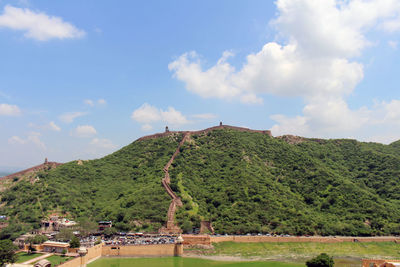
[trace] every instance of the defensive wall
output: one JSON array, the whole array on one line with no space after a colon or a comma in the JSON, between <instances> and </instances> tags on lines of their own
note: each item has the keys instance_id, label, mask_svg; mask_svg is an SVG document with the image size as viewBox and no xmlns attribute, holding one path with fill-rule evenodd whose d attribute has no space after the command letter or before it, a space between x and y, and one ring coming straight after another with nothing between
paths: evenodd
<instances>
[{"instance_id":1,"label":"defensive wall","mask_svg":"<svg viewBox=\"0 0 400 267\"><path fill-rule=\"evenodd\" d=\"M137 141L141 141L145 140L152 139L169 136L179 134L184 134L197 135L206 134L214 130L225 129L230 129L243 132L248 132L265 134L272 137L271 131L267 130L255 130L243 127L239 127L227 125L223 125L221 124L218 126L216 126L208 128L203 130L195 131L167 131L163 133L158 133L151 135L145 136L138 139L137 140Z\"/></svg>"},{"instance_id":2,"label":"defensive wall","mask_svg":"<svg viewBox=\"0 0 400 267\"><path fill-rule=\"evenodd\" d=\"M208 235L182 235L183 241L184 239L183 244L186 245L203 245L210 246L211 244L211 237Z\"/></svg>"},{"instance_id":3,"label":"defensive wall","mask_svg":"<svg viewBox=\"0 0 400 267\"><path fill-rule=\"evenodd\" d=\"M77 267L86 266L86 264L96 260L101 257L151 257L174 256L179 256L183 255L183 244L178 243L176 244L165 244L143 245L106 246L102 244L97 245L87 249L86 255L82 256L76 257L58 266L61 267Z\"/></svg>"},{"instance_id":4,"label":"defensive wall","mask_svg":"<svg viewBox=\"0 0 400 267\"><path fill-rule=\"evenodd\" d=\"M136 245L114 246L103 246L102 251L102 256L113 256L130 257L134 256L135 257L150 257L173 256L178 256L183 254L179 252L179 245L173 244L155 244L153 245ZM183 253L183 248L182 251Z\"/></svg>"},{"instance_id":5,"label":"defensive wall","mask_svg":"<svg viewBox=\"0 0 400 267\"><path fill-rule=\"evenodd\" d=\"M29 173L35 172L46 169L47 168L54 168L60 165L62 165L62 163L53 162L49 162L45 161L45 163L38 165L22 171L13 174L7 175L9 176L0 177L0 180L11 179L15 177L19 177Z\"/></svg>"},{"instance_id":6,"label":"defensive wall","mask_svg":"<svg viewBox=\"0 0 400 267\"><path fill-rule=\"evenodd\" d=\"M210 243L231 242L247 243L260 242L305 242L328 243L351 242L393 242L400 243L400 237L319 237L315 236L305 237L283 237L261 236L210 236Z\"/></svg>"},{"instance_id":7,"label":"defensive wall","mask_svg":"<svg viewBox=\"0 0 400 267\"><path fill-rule=\"evenodd\" d=\"M95 260L101 257L102 255L102 250L103 244L98 244L100 245L97 245L87 249L87 251L86 255L78 257L76 257L58 266L65 267L77 267L86 266L86 264Z\"/></svg>"}]
</instances>

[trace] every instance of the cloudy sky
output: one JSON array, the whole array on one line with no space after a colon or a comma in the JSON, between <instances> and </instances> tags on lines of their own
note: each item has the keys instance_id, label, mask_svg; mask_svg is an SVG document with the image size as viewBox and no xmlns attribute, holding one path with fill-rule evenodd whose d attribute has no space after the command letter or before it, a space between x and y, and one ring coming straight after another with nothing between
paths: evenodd
<instances>
[{"instance_id":1,"label":"cloudy sky","mask_svg":"<svg viewBox=\"0 0 400 267\"><path fill-rule=\"evenodd\" d=\"M400 0L322 0L233 1L229 0L189 1L100 1L0 0L0 170L22 168L41 163L46 156L52 161L64 162L79 158L88 159L100 157L130 143L141 136L162 131L166 125L175 130L201 129L215 125L222 121L226 124L272 130L273 135L292 134L310 137L335 138L355 138L359 140L387 143L400 139Z\"/></svg>"}]
</instances>

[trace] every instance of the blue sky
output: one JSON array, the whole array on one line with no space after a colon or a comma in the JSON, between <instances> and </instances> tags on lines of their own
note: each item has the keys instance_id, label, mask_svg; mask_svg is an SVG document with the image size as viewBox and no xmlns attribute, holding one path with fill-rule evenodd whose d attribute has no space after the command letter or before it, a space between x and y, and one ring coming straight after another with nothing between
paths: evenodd
<instances>
[{"instance_id":1,"label":"blue sky","mask_svg":"<svg viewBox=\"0 0 400 267\"><path fill-rule=\"evenodd\" d=\"M310 137L335 138L355 138L359 140L388 143L400 139L399 43L400 21L400 3L395 0L343 0L213 1L120 1L116 4L104 1L0 1L0 170L22 168L40 163L47 157L53 161L64 162L80 158L85 159L97 158L112 152L144 135L162 131L166 125L175 130L201 129L215 125L219 122L258 129L272 129L273 135L292 134Z\"/></svg>"}]
</instances>

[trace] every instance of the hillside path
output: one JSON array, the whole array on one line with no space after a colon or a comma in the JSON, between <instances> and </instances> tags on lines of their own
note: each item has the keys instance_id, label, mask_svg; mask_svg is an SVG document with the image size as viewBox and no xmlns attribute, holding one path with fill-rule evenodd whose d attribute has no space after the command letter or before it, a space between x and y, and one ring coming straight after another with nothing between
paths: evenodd
<instances>
[{"instance_id":1,"label":"hillside path","mask_svg":"<svg viewBox=\"0 0 400 267\"><path fill-rule=\"evenodd\" d=\"M175 225L174 218L175 218L175 214L177 207L182 207L183 205L181 200L173 191L170 187L170 181L169 168L173 162L175 158L179 153L182 146L187 140L191 134L189 132L185 132L183 137L178 146L176 150L168 162L164 167L163 170L165 174L162 180L162 184L164 188L168 194L172 199L171 203L168 210L167 216L168 218L166 227L162 227L160 230L161 233L181 233L182 231L179 226Z\"/></svg>"}]
</instances>

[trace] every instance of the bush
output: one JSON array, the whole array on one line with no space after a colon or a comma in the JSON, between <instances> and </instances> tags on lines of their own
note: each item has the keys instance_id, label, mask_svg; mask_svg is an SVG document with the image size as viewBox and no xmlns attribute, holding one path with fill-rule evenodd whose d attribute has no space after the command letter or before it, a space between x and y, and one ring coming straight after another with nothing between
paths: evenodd
<instances>
[{"instance_id":1,"label":"bush","mask_svg":"<svg viewBox=\"0 0 400 267\"><path fill-rule=\"evenodd\" d=\"M325 253L321 253L321 254L314 258L306 262L306 266L309 267L333 267L334 265L334 259Z\"/></svg>"},{"instance_id":2,"label":"bush","mask_svg":"<svg viewBox=\"0 0 400 267\"><path fill-rule=\"evenodd\" d=\"M80 242L79 237L78 239L75 235L71 240L70 243L70 247L73 248L79 248L80 246Z\"/></svg>"}]
</instances>

